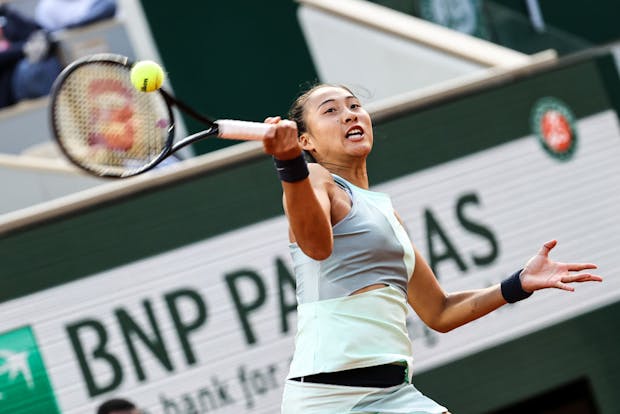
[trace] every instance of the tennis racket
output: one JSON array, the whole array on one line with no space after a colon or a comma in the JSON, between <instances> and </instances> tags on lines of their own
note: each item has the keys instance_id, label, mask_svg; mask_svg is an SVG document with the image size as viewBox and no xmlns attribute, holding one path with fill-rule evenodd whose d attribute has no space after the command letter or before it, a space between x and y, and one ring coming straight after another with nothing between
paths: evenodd
<instances>
[{"instance_id":1,"label":"tennis racket","mask_svg":"<svg viewBox=\"0 0 620 414\"><path fill-rule=\"evenodd\" d=\"M138 175L153 168L178 150L196 141L210 137L243 140L262 140L271 132L273 125L261 123L235 120L212 120L200 114L162 89L147 93L136 90L129 79L133 62L126 57L113 54L96 54L76 60L66 67L55 81L50 94L50 121L52 132L62 151L72 163L96 176L122 178ZM207 129L174 142L175 122L172 107L176 107L206 125Z\"/></svg>"}]
</instances>

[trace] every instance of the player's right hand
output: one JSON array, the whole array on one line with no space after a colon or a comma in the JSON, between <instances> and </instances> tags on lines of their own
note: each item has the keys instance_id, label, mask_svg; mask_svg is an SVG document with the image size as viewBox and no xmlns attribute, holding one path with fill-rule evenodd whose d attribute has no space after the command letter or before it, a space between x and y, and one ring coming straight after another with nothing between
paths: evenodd
<instances>
[{"instance_id":1,"label":"player's right hand","mask_svg":"<svg viewBox=\"0 0 620 414\"><path fill-rule=\"evenodd\" d=\"M269 117L265 119L264 123L272 124L276 127L273 134L263 140L263 144L264 152L271 155L280 160L287 160L295 158L302 154L302 149L299 142L298 137L297 125L294 121L284 120L281 117L278 116L274 117Z\"/></svg>"}]
</instances>

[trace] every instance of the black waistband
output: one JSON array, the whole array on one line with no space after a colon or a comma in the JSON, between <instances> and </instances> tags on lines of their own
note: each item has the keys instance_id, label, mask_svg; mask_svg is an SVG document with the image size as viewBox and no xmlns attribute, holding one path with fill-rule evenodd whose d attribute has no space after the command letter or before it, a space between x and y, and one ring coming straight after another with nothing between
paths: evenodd
<instances>
[{"instance_id":1,"label":"black waistband","mask_svg":"<svg viewBox=\"0 0 620 414\"><path fill-rule=\"evenodd\" d=\"M322 373L301 377L291 379L296 381L336 385L385 388L395 386L407 381L406 374L406 367L399 365L387 364L383 365L326 373Z\"/></svg>"}]
</instances>

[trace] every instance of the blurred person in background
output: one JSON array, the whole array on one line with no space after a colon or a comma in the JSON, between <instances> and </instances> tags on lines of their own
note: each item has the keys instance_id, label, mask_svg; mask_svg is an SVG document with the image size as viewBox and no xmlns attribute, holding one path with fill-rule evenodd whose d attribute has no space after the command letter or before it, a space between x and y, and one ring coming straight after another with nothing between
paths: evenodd
<instances>
[{"instance_id":1,"label":"blurred person in background","mask_svg":"<svg viewBox=\"0 0 620 414\"><path fill-rule=\"evenodd\" d=\"M25 56L25 46L33 33L40 30L40 26L34 21L13 10L5 3L0 6L0 108L11 105L18 101L14 93L13 82L14 73L18 64Z\"/></svg>"},{"instance_id":2,"label":"blurred person in background","mask_svg":"<svg viewBox=\"0 0 620 414\"><path fill-rule=\"evenodd\" d=\"M140 414L140 412L135 405L130 401L125 399L119 398L114 398L106 401L99 406L96 414Z\"/></svg>"},{"instance_id":3,"label":"blurred person in background","mask_svg":"<svg viewBox=\"0 0 620 414\"><path fill-rule=\"evenodd\" d=\"M19 13L6 4L0 5L0 109L26 99L32 99L48 95L54 81L62 69L62 65L56 54L55 44L52 38L52 33L59 30L85 26L100 20L111 18L117 13L116 0L40 0L35 7L33 20Z\"/></svg>"},{"instance_id":4,"label":"blurred person in background","mask_svg":"<svg viewBox=\"0 0 620 414\"><path fill-rule=\"evenodd\" d=\"M42 27L51 32L58 30L83 26L102 20L114 17L117 9L116 0L40 0L37 5L35 11L35 19Z\"/></svg>"}]
</instances>

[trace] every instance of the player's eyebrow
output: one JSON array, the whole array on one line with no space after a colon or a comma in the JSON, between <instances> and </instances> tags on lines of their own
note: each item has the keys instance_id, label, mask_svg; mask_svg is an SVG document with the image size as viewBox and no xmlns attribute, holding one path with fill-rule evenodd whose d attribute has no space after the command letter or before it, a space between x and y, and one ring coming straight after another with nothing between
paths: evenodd
<instances>
[{"instance_id":1,"label":"player's eyebrow","mask_svg":"<svg viewBox=\"0 0 620 414\"><path fill-rule=\"evenodd\" d=\"M331 102L335 102L335 99L331 98L330 98L320 103L317 107L317 109L321 107L323 105ZM344 98L345 100L352 99L356 99L356 97L352 95L349 95Z\"/></svg>"}]
</instances>

